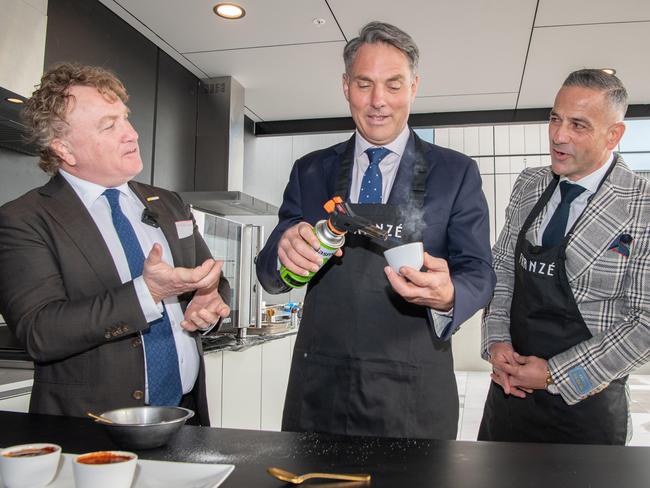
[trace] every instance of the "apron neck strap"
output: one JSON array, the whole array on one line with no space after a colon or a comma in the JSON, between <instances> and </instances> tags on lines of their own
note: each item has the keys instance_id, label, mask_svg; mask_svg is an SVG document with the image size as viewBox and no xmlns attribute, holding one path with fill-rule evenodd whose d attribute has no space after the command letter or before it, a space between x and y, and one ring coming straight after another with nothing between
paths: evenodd
<instances>
[{"instance_id":1,"label":"apron neck strap","mask_svg":"<svg viewBox=\"0 0 650 488\"><path fill-rule=\"evenodd\" d=\"M426 149L421 139L412 131L399 164L398 173L395 179L396 184L399 180L401 174L405 171L411 170L410 185L410 196L409 200L415 205L415 208L422 208L426 192L426 182L429 170L429 166L424 157ZM346 146L340 158L339 168L336 180L335 189L334 193L330 197L337 195L341 196L345 201L349 201L350 188L352 173L355 161L354 155L356 136L355 133L348 141Z\"/></svg>"}]
</instances>

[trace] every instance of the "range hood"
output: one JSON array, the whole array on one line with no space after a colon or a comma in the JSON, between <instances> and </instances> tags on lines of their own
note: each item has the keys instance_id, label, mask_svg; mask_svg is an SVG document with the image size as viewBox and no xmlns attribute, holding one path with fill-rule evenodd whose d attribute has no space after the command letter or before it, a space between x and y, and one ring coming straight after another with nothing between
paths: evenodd
<instances>
[{"instance_id":1,"label":"range hood","mask_svg":"<svg viewBox=\"0 0 650 488\"><path fill-rule=\"evenodd\" d=\"M9 102L6 99L11 98L26 101L24 97L4 88L0 87L0 147L29 155L38 155L38 151L35 145L26 143L27 130L20 118L20 113L23 105Z\"/></svg>"},{"instance_id":2,"label":"range hood","mask_svg":"<svg viewBox=\"0 0 650 488\"><path fill-rule=\"evenodd\" d=\"M244 114L244 88L237 80L229 76L200 80L198 90L194 192L181 192L183 200L197 208L205 210L221 215L277 215L277 207L243 192L244 168L244 136L246 122Z\"/></svg>"},{"instance_id":3,"label":"range hood","mask_svg":"<svg viewBox=\"0 0 650 488\"><path fill-rule=\"evenodd\" d=\"M184 201L199 209L226 216L247 215L277 215L278 211L277 207L268 203L239 191L204 191L200 192L181 192L180 194Z\"/></svg>"}]
</instances>

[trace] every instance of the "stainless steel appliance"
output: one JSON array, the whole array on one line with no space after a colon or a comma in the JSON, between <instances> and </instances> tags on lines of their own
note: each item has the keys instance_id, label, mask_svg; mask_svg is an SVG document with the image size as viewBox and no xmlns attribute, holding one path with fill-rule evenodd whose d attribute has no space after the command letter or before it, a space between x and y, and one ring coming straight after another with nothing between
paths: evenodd
<instances>
[{"instance_id":1,"label":"stainless steel appliance","mask_svg":"<svg viewBox=\"0 0 650 488\"><path fill-rule=\"evenodd\" d=\"M213 213L200 207L194 207L193 212L199 228L214 258L224 260L223 274L230 284L232 290L231 307L231 315L222 322L219 332L234 332L240 337L246 336L246 329L250 327L261 327L262 297L261 288L258 283L255 271L254 260L263 245L263 226L236 222Z\"/></svg>"}]
</instances>

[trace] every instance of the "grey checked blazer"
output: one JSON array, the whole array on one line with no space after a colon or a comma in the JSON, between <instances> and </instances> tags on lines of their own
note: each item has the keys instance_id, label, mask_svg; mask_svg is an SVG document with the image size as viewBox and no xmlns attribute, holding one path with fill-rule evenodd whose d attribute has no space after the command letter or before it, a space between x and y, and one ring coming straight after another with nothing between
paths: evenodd
<instances>
[{"instance_id":1,"label":"grey checked blazer","mask_svg":"<svg viewBox=\"0 0 650 488\"><path fill-rule=\"evenodd\" d=\"M650 360L650 182L633 173L617 153L614 168L580 218L568 242L566 267L570 285L582 316L593 337L549 359L549 368L561 395L568 404L573 404L604 389L612 380L623 377ZM514 278L514 250L518 234L526 218L553 177L550 167L524 169L515 183L506 212L506 222L493 249L494 265L497 281L493 298L484 312L482 324L482 357L486 360L489 346L496 342L510 342L510 315ZM614 240L624 234L629 234L633 239L628 257L610 248ZM544 215L545 209L534 221L526 237L533 243Z\"/></svg>"}]
</instances>

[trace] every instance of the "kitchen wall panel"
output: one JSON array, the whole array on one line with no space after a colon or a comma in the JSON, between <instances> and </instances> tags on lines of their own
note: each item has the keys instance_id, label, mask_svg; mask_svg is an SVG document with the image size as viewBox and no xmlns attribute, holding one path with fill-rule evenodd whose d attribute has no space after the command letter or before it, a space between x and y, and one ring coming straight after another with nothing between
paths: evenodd
<instances>
[{"instance_id":1,"label":"kitchen wall panel","mask_svg":"<svg viewBox=\"0 0 650 488\"><path fill-rule=\"evenodd\" d=\"M154 162L153 171L153 185L176 191L194 191L195 152L197 109L196 101L198 79L164 52L159 51L157 96L156 103Z\"/></svg>"},{"instance_id":2,"label":"kitchen wall panel","mask_svg":"<svg viewBox=\"0 0 650 488\"><path fill-rule=\"evenodd\" d=\"M2 148L0 148L0 205L15 199L36 186L40 186L48 180L48 176L38 167L38 158L25 155Z\"/></svg>"}]
</instances>

